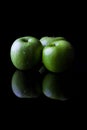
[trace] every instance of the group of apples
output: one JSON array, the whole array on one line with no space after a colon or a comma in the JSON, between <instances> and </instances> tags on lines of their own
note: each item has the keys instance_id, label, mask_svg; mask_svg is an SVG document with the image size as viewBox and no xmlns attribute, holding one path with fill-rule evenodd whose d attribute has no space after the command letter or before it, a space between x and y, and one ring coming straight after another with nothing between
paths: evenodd
<instances>
[{"instance_id":1,"label":"group of apples","mask_svg":"<svg viewBox=\"0 0 87 130\"><path fill-rule=\"evenodd\" d=\"M13 64L17 69L22 70L31 70L32 68L36 68L41 62L45 68L49 71L57 73L59 72L63 72L70 68L72 65L74 58L74 49L71 43L63 37L51 37L45 36L40 39L37 38L32 36L24 36L26 37L21 37L15 40L12 45L11 47L10 54L11 60Z\"/></svg>"}]
</instances>

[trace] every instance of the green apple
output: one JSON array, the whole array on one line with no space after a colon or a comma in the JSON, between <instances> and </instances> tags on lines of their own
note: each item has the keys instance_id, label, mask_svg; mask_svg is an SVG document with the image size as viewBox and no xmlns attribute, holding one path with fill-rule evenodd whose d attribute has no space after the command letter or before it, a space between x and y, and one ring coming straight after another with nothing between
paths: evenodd
<instances>
[{"instance_id":1,"label":"green apple","mask_svg":"<svg viewBox=\"0 0 87 130\"><path fill-rule=\"evenodd\" d=\"M33 68L39 64L41 60L42 54L42 48L43 48L41 43L40 40L39 40L36 38L31 36L27 36L25 37L21 37L15 40L12 45L11 47L10 54L11 60L14 66L18 69L23 70L27 70Z\"/></svg>"},{"instance_id":2,"label":"green apple","mask_svg":"<svg viewBox=\"0 0 87 130\"><path fill-rule=\"evenodd\" d=\"M42 91L45 96L49 98L58 100L63 101L67 100L68 99L65 95L63 90L62 81L60 77L60 76L57 75L53 73L50 73L46 74L43 80L42 85Z\"/></svg>"},{"instance_id":3,"label":"green apple","mask_svg":"<svg viewBox=\"0 0 87 130\"><path fill-rule=\"evenodd\" d=\"M51 37L45 36L41 38L40 41L44 47L45 46L48 45L55 40L62 40L66 38L62 37Z\"/></svg>"},{"instance_id":4,"label":"green apple","mask_svg":"<svg viewBox=\"0 0 87 130\"><path fill-rule=\"evenodd\" d=\"M66 40L56 40L52 42L48 45L43 48L42 55L42 61L44 65L49 71L54 72L63 72L67 70L68 69L70 69L73 63L74 59L74 49L70 42Z\"/></svg>"},{"instance_id":5,"label":"green apple","mask_svg":"<svg viewBox=\"0 0 87 130\"><path fill-rule=\"evenodd\" d=\"M35 98L40 96L41 92L41 87L40 78L38 77L40 77L39 73L35 72L31 73L33 72L25 72L18 70L16 70L12 77L12 82L11 80L12 87L12 91L17 97L22 98Z\"/></svg>"}]
</instances>

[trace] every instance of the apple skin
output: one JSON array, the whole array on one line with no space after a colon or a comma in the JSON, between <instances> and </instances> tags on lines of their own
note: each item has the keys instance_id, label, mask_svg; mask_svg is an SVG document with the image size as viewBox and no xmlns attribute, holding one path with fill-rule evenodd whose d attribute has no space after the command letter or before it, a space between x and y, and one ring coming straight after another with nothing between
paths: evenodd
<instances>
[{"instance_id":1,"label":"apple skin","mask_svg":"<svg viewBox=\"0 0 87 130\"><path fill-rule=\"evenodd\" d=\"M31 69L38 65L40 63L42 55L42 47L43 49L41 42L36 38L31 36L27 36L25 37L21 37L15 40L12 45L11 47L10 54L11 60L13 64L17 69L22 70L26 70Z\"/></svg>"},{"instance_id":2,"label":"apple skin","mask_svg":"<svg viewBox=\"0 0 87 130\"><path fill-rule=\"evenodd\" d=\"M42 91L45 96L51 99L60 100L60 101L64 101L68 99L68 96L67 98L63 90L63 86L64 88L65 86L64 87L62 83L63 79L62 80L60 76L53 73L49 73L51 72L47 73L43 79L42 86Z\"/></svg>"},{"instance_id":3,"label":"apple skin","mask_svg":"<svg viewBox=\"0 0 87 130\"><path fill-rule=\"evenodd\" d=\"M51 37L45 36L41 38L40 41L43 46L47 46L48 45L52 42L56 40L59 41L57 40L62 40L66 38L62 37Z\"/></svg>"},{"instance_id":4,"label":"apple skin","mask_svg":"<svg viewBox=\"0 0 87 130\"><path fill-rule=\"evenodd\" d=\"M12 87L12 91L16 97L21 98L36 98L40 96L42 92L41 88L40 75L38 72L26 72L18 70L16 70L13 75L12 78L11 83Z\"/></svg>"},{"instance_id":5,"label":"apple skin","mask_svg":"<svg viewBox=\"0 0 87 130\"><path fill-rule=\"evenodd\" d=\"M52 42L48 45L43 48L42 57L42 61L43 63L46 68L47 69L52 72L57 72L55 73L59 72L63 72L69 69L70 69L73 64L74 58L74 49L72 45L70 44L71 43L65 40L60 40L58 41L54 41Z\"/></svg>"}]
</instances>

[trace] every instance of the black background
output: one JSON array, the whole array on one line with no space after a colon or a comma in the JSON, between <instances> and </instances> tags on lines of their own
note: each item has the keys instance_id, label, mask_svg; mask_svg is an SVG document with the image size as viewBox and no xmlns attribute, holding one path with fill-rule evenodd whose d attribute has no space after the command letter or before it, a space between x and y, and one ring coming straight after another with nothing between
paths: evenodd
<instances>
[{"instance_id":1,"label":"black background","mask_svg":"<svg viewBox=\"0 0 87 130\"><path fill-rule=\"evenodd\" d=\"M19 7L16 3L16 6L11 6L10 9L6 9L5 12L3 12L1 20L1 41L0 45L1 55L1 86L1 95L2 109L4 110L5 114L9 115L9 111L12 115L14 110L15 111L21 114L20 110L21 112L22 110L22 114L26 113L29 115L36 114L36 118L38 114L39 114L43 116L43 112L48 113L49 117L51 115L58 115L60 114L71 115L75 114L76 117L79 117L79 113L81 106L81 101L82 103L81 96L81 89L83 89L86 69L86 57L85 53L84 46L87 46L82 42L84 33L83 28L84 30L84 25L81 11L80 11L79 7L71 8L73 6L62 6L60 3L60 6L54 7L55 4L50 7L44 5L42 9L42 4L35 7L34 8L32 3L31 8L30 10L27 4ZM12 92L11 87L11 80L12 76L16 69L12 64L10 58L10 48L15 39L16 39L23 36L27 36L29 35L34 36L38 38L39 39L44 36L63 36L68 40L70 41L73 46L74 46L75 50L76 59L75 66L72 73L73 77L75 77L74 82L75 96L69 100L67 101L62 102L57 100L52 100L45 97L43 97L36 99L20 99L15 96ZM70 87L72 84L71 82Z\"/></svg>"}]
</instances>

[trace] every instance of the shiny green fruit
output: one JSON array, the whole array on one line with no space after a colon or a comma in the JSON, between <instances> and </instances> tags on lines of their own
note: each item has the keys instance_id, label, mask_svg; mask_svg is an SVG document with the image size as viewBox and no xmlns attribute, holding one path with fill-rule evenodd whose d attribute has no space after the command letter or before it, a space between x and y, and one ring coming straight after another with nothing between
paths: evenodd
<instances>
[{"instance_id":1,"label":"shiny green fruit","mask_svg":"<svg viewBox=\"0 0 87 130\"><path fill-rule=\"evenodd\" d=\"M41 42L43 46L47 46L48 45L52 42L58 40L56 41L66 39L63 37L52 37L44 36L46 37L42 37L40 40L40 42Z\"/></svg>"},{"instance_id":2,"label":"shiny green fruit","mask_svg":"<svg viewBox=\"0 0 87 130\"><path fill-rule=\"evenodd\" d=\"M69 42L66 40L56 40L52 42L48 45L43 48L42 57L42 61L44 65L46 68L47 69L52 72L63 72L69 69L70 69L73 64L74 58L74 49L70 42Z\"/></svg>"},{"instance_id":3,"label":"shiny green fruit","mask_svg":"<svg viewBox=\"0 0 87 130\"><path fill-rule=\"evenodd\" d=\"M37 38L30 36L25 36L27 37L22 37L15 40L12 45L11 47L10 54L11 60L14 66L18 69L22 70L26 70L31 69L37 66L39 66L37 65L41 62L42 52L42 48L43 48L41 43Z\"/></svg>"}]
</instances>

